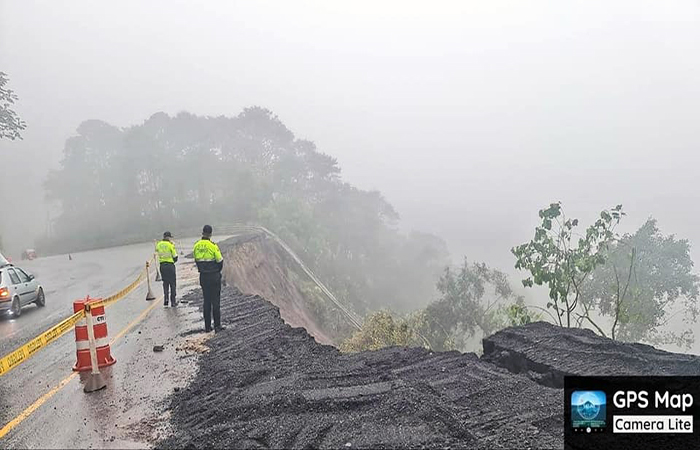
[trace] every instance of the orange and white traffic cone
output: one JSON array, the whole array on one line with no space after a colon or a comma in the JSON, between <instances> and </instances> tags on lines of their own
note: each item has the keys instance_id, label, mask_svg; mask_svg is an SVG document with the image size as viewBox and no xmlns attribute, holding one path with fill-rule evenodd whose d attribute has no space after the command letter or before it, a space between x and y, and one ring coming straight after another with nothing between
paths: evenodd
<instances>
[{"instance_id":1,"label":"orange and white traffic cone","mask_svg":"<svg viewBox=\"0 0 700 450\"><path fill-rule=\"evenodd\" d=\"M106 388L107 384L103 376L99 370L95 335L92 310L90 303L88 301L85 306L90 355L91 365L91 373L84 387L84 392L87 393L94 392Z\"/></svg>"},{"instance_id":2,"label":"orange and white traffic cone","mask_svg":"<svg viewBox=\"0 0 700 450\"><path fill-rule=\"evenodd\" d=\"M101 300L88 298L73 302L74 312L86 310L86 316L77 323L75 327L75 331L77 354L77 361L73 368L74 371L86 371L92 369L92 363L91 340L95 348L95 356L97 367L105 367L113 364L117 361L112 357L108 335L104 306L94 307L86 307L91 303L95 303ZM87 312L89 308L90 313Z\"/></svg>"}]
</instances>

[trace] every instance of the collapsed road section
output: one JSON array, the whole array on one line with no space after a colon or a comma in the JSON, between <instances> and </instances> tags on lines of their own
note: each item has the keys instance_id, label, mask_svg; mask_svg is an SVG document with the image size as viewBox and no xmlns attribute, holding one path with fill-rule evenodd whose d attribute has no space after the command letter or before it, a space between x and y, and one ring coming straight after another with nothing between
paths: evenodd
<instances>
[{"instance_id":1,"label":"collapsed road section","mask_svg":"<svg viewBox=\"0 0 700 450\"><path fill-rule=\"evenodd\" d=\"M483 340L484 356L454 352L435 353L422 348L392 348L346 355L329 345L343 330L327 327L330 310L318 309L319 298L309 297L309 289L302 289L304 279L284 250L268 237L256 232L220 243L226 259L225 279L251 296L229 286L222 290L222 316L227 329L206 341L211 350L199 357L199 372L190 386L171 394L169 401L170 425L167 436L156 445L167 448L384 448L447 447L492 449L563 448L564 422L563 380L565 375L700 375L700 357L662 351L647 345L622 343L595 335L592 331L563 328L541 322L503 330ZM201 293L195 292L187 297L195 304L201 304Z\"/></svg>"},{"instance_id":2,"label":"collapsed road section","mask_svg":"<svg viewBox=\"0 0 700 450\"><path fill-rule=\"evenodd\" d=\"M563 428L561 391L540 385L523 376L516 376L471 354L455 352L435 353L419 348L392 348L355 354L342 354L334 347L318 343L302 328L293 328L281 319L279 309L259 296L244 295L231 286L222 289L222 318L228 328L207 341L211 350L200 357L198 374L189 387L173 393L170 400L172 435L157 444L163 448L331 448L461 447L490 449L505 448L562 448ZM189 294L188 300L201 303L201 292Z\"/></svg>"},{"instance_id":3,"label":"collapsed road section","mask_svg":"<svg viewBox=\"0 0 700 450\"><path fill-rule=\"evenodd\" d=\"M523 374L544 385L559 388L564 388L564 376L571 375L589 376L593 375L614 376L628 375L667 376L700 375L700 356L667 352L648 345L636 343L625 343L598 336L593 331L585 329L564 328L543 322L538 322L519 327L506 328L483 340L483 359L503 367L516 374Z\"/></svg>"},{"instance_id":4,"label":"collapsed road section","mask_svg":"<svg viewBox=\"0 0 700 450\"><path fill-rule=\"evenodd\" d=\"M222 242L221 246L229 263L225 269L226 281L253 295L245 295L232 286L222 290L222 314L228 329L207 341L212 350L200 356L198 377L187 388L172 394L170 401L171 424L169 436L157 445L168 448L252 447L265 448L403 448L426 447L511 448L561 448L563 444L563 376L567 375L679 375L700 374L700 357L665 352L643 344L627 344L600 337L588 330L566 329L543 323L505 329L484 340L484 356L454 352L434 353L422 348L390 348L355 354L343 354L329 344L340 330L323 327L328 318L301 286L304 281L285 251L267 237L257 232ZM201 293L194 292L189 299L201 305Z\"/></svg>"}]
</instances>

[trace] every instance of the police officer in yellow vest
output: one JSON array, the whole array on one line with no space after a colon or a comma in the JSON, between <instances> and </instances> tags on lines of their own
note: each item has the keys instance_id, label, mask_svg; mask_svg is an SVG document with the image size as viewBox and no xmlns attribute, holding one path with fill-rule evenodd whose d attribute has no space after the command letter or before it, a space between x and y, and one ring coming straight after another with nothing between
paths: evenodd
<instances>
[{"instance_id":1,"label":"police officer in yellow vest","mask_svg":"<svg viewBox=\"0 0 700 450\"><path fill-rule=\"evenodd\" d=\"M223 257L217 245L211 241L212 229L211 225L205 225L203 228L202 238L194 244L193 254L200 276L200 284L202 289L204 300L203 304L205 325L205 331L209 333L212 329L211 322L213 312L214 330L217 332L225 328L221 326L220 315L220 299L223 262Z\"/></svg>"},{"instance_id":2,"label":"police officer in yellow vest","mask_svg":"<svg viewBox=\"0 0 700 450\"><path fill-rule=\"evenodd\" d=\"M175 263L178 259L178 255L172 240L172 235L168 230L163 234L163 239L156 244L156 250L159 260L164 293L164 306L168 306L169 299L172 307L177 306L176 297L176 272Z\"/></svg>"}]
</instances>

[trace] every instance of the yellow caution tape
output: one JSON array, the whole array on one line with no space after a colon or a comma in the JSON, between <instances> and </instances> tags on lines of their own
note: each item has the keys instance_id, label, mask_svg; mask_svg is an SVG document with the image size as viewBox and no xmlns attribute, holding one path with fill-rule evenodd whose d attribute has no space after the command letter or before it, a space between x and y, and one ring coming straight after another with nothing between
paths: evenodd
<instances>
[{"instance_id":1,"label":"yellow caution tape","mask_svg":"<svg viewBox=\"0 0 700 450\"><path fill-rule=\"evenodd\" d=\"M40 349L57 339L71 329L79 320L83 318L85 313L81 310L35 338L19 348L0 359L0 377L15 367L35 354Z\"/></svg>"},{"instance_id":2,"label":"yellow caution tape","mask_svg":"<svg viewBox=\"0 0 700 450\"><path fill-rule=\"evenodd\" d=\"M10 353L0 358L0 377L18 365L31 357L39 350L57 339L71 329L81 319L85 316L85 311L81 310L61 322ZM97 303L92 304L92 307L103 306L109 305L125 297L139 285L144 280L144 275L148 276L147 269L144 269L132 283L123 289Z\"/></svg>"},{"instance_id":3,"label":"yellow caution tape","mask_svg":"<svg viewBox=\"0 0 700 450\"><path fill-rule=\"evenodd\" d=\"M116 293L110 296L105 298L101 301L96 303L91 304L92 307L107 306L120 300L123 298L136 288L143 280L144 275L146 271L142 271L136 279L129 285L123 289Z\"/></svg>"}]
</instances>

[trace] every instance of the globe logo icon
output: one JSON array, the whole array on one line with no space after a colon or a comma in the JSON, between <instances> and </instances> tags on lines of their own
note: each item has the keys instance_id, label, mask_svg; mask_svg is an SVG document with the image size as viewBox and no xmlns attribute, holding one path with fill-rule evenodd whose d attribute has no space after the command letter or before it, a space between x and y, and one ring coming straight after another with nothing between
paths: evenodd
<instances>
[{"instance_id":1,"label":"globe logo icon","mask_svg":"<svg viewBox=\"0 0 700 450\"><path fill-rule=\"evenodd\" d=\"M606 426L606 406L607 400L605 391L596 390L586 391L582 390L572 391L571 398L571 426L575 432L580 432L584 431L588 433L605 431Z\"/></svg>"},{"instance_id":2,"label":"globe logo icon","mask_svg":"<svg viewBox=\"0 0 700 450\"><path fill-rule=\"evenodd\" d=\"M593 420L599 414L600 410L600 405L592 403L590 400L587 400L583 403L578 405L577 411L582 418L586 420Z\"/></svg>"}]
</instances>

